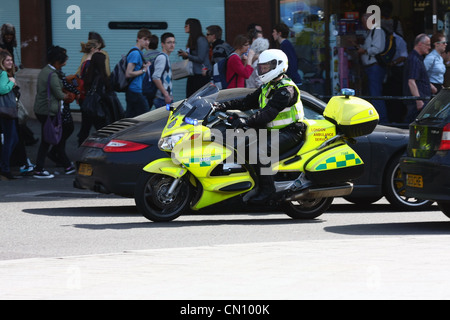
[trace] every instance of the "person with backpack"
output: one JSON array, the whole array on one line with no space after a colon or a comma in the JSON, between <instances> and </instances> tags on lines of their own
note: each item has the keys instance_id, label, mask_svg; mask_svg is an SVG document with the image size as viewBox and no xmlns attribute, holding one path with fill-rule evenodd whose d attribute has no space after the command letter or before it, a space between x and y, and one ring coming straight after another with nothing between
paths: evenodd
<instances>
[{"instance_id":1,"label":"person with backpack","mask_svg":"<svg viewBox=\"0 0 450 320\"><path fill-rule=\"evenodd\" d=\"M127 105L126 109L125 116L129 118L137 116L149 111L150 109L148 102L142 91L142 84L144 76L151 62L145 62L143 56L142 50L149 45L151 33L148 29L144 28L138 31L136 44L132 49L127 56L126 78L131 78L132 80L129 85L126 92L126 101Z\"/></svg>"},{"instance_id":2,"label":"person with backpack","mask_svg":"<svg viewBox=\"0 0 450 320\"><path fill-rule=\"evenodd\" d=\"M222 34L223 32L221 27L217 25L211 25L206 28L207 32L206 37L210 45L210 58L212 65L226 58L234 51L233 47L222 39Z\"/></svg>"},{"instance_id":3,"label":"person with backpack","mask_svg":"<svg viewBox=\"0 0 450 320\"><path fill-rule=\"evenodd\" d=\"M364 44L359 46L358 50L367 78L367 89L370 96L383 96L383 82L386 75L386 68L378 63L376 55L384 51L386 40L385 42L386 35L384 30L378 27L376 28L370 29L368 25L368 19L373 14L367 13L363 15L362 20L363 26L367 29ZM379 114L381 124L388 123L386 105L384 100L374 99L371 102L374 106Z\"/></svg>"},{"instance_id":4,"label":"person with backpack","mask_svg":"<svg viewBox=\"0 0 450 320\"><path fill-rule=\"evenodd\" d=\"M143 80L142 87L142 91L148 102L150 110L153 108L156 91L156 89L151 79L151 69L153 68L153 64L157 56L162 52L158 50L159 42L159 37L153 34L150 39L149 46L144 49L146 50L143 55L145 62L150 62L151 64L146 73Z\"/></svg>"},{"instance_id":5,"label":"person with backpack","mask_svg":"<svg viewBox=\"0 0 450 320\"><path fill-rule=\"evenodd\" d=\"M155 59L153 64L149 70L153 70L151 77L153 85L157 88L156 93L154 100L154 104L155 108L159 108L164 106L173 102L173 93L172 72L169 58L170 54L174 51L176 42L174 34L168 32L161 35L161 42L162 52Z\"/></svg>"}]
</instances>

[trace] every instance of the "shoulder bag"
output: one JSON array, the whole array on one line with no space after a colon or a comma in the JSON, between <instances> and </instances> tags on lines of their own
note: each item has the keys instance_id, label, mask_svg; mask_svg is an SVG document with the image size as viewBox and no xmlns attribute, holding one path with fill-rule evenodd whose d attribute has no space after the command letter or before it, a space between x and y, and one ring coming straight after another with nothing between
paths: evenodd
<instances>
[{"instance_id":1,"label":"shoulder bag","mask_svg":"<svg viewBox=\"0 0 450 320\"><path fill-rule=\"evenodd\" d=\"M106 115L105 114L102 104L102 98L101 94L97 91L98 89L99 78L96 77L91 87L87 93L81 105L81 112L91 118L104 119Z\"/></svg>"},{"instance_id":2,"label":"shoulder bag","mask_svg":"<svg viewBox=\"0 0 450 320\"><path fill-rule=\"evenodd\" d=\"M61 141L62 135L62 126L61 107L58 106L58 111L56 116L52 118L50 115L50 83L51 77L54 72L51 72L49 75L47 85L47 93L49 113L43 128L43 140L49 144L53 145L57 145Z\"/></svg>"},{"instance_id":3,"label":"shoulder bag","mask_svg":"<svg viewBox=\"0 0 450 320\"><path fill-rule=\"evenodd\" d=\"M13 90L12 90L6 94L2 95L0 95L0 117L10 119L16 119L18 116L17 101L16 96Z\"/></svg>"},{"instance_id":4,"label":"shoulder bag","mask_svg":"<svg viewBox=\"0 0 450 320\"><path fill-rule=\"evenodd\" d=\"M185 78L194 74L193 71L193 62L187 59L171 63L172 75L172 79L176 80L180 79Z\"/></svg>"}]
</instances>

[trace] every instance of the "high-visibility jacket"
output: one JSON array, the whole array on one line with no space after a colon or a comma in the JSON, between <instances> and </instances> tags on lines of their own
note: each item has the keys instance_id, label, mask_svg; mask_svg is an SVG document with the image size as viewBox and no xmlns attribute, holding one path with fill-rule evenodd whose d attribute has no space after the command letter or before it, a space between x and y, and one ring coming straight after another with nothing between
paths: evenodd
<instances>
[{"instance_id":1,"label":"high-visibility jacket","mask_svg":"<svg viewBox=\"0 0 450 320\"><path fill-rule=\"evenodd\" d=\"M299 121L304 119L304 112L302 103L300 97L300 91L293 81L288 78L284 78L275 84L270 83L266 84L262 87L262 91L260 95L259 100L260 108L263 108L267 106L269 100L268 96L272 90L276 90L283 87L292 86L294 87L298 94L296 103L293 105L284 109L277 115L275 119L267 124L267 129L281 129Z\"/></svg>"}]
</instances>

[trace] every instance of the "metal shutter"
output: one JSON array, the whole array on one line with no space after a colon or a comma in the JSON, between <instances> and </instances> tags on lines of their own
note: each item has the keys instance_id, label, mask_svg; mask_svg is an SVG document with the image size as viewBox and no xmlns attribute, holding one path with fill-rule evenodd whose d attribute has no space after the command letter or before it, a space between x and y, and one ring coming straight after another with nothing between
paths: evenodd
<instances>
[{"instance_id":1,"label":"metal shutter","mask_svg":"<svg viewBox=\"0 0 450 320\"><path fill-rule=\"evenodd\" d=\"M180 60L176 53L178 49L185 48L188 36L184 31L184 23L187 18L196 18L200 20L205 34L207 25L218 24L225 30L224 0L200 0L196 1L174 0L161 1L151 0L131 0L127 2L122 0L79 0L75 2L71 0L52 0L52 18L53 44L58 45L67 49L69 57L67 64L63 69L66 74L74 74L78 67L82 56L80 52L80 42L86 42L89 31L95 31L101 34L106 44L106 50L110 57L111 69L129 49L135 45L138 30L111 30L108 26L110 21L147 22L166 22L168 26L167 30L150 30L159 37L165 32L173 32L177 42L175 51L169 56L172 62ZM75 3L81 11L81 29L69 29L66 24L73 13L67 13L69 7ZM185 80L176 80L174 84L174 101L185 98ZM125 102L124 94L120 92L119 96L125 108Z\"/></svg>"}]
</instances>

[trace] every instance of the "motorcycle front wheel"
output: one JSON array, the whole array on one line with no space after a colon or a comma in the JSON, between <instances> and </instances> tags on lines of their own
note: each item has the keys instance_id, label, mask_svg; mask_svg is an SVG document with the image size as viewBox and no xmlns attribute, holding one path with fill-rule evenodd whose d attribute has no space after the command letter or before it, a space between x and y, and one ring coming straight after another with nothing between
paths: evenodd
<instances>
[{"instance_id":1,"label":"motorcycle front wheel","mask_svg":"<svg viewBox=\"0 0 450 320\"><path fill-rule=\"evenodd\" d=\"M188 180L183 176L172 194L169 197L168 192L175 179L166 175L145 173L140 176L136 184L135 199L136 206L141 214L148 219L154 222L164 222L171 221L179 217L189 206L192 195L192 187Z\"/></svg>"},{"instance_id":2,"label":"motorcycle front wheel","mask_svg":"<svg viewBox=\"0 0 450 320\"><path fill-rule=\"evenodd\" d=\"M293 219L301 219L305 220L310 219L314 219L318 217L328 210L331 205L333 201L333 197L328 198L310 199L291 201L284 204L284 211L287 215Z\"/></svg>"}]
</instances>

